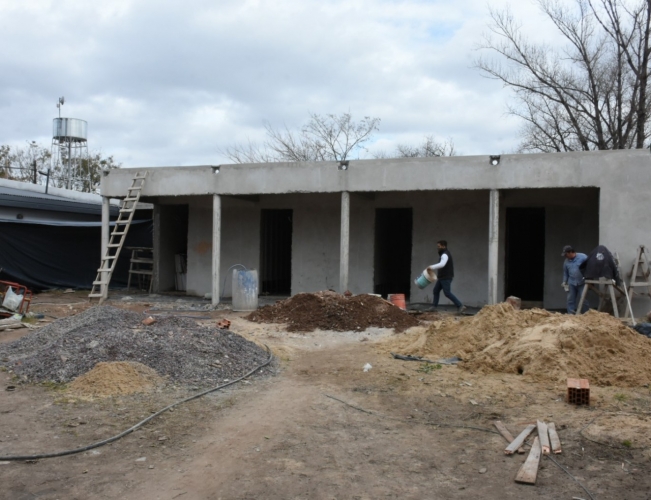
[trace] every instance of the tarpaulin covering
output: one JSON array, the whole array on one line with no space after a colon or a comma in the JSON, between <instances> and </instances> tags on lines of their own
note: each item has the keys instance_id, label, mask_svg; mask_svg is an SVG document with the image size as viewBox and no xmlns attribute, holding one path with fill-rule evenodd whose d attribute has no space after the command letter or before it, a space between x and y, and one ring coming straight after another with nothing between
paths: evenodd
<instances>
[{"instance_id":1,"label":"tarpaulin covering","mask_svg":"<svg viewBox=\"0 0 651 500\"><path fill-rule=\"evenodd\" d=\"M97 222L40 221L36 223L27 222L0 221L0 266L3 270L0 274L0 279L20 283L36 291L55 288L77 288L90 289L96 277L101 260L101 223ZM111 287L126 287L131 253L124 246L152 247L153 224L151 220L145 221L133 221L128 234L111 281Z\"/></svg>"}]
</instances>

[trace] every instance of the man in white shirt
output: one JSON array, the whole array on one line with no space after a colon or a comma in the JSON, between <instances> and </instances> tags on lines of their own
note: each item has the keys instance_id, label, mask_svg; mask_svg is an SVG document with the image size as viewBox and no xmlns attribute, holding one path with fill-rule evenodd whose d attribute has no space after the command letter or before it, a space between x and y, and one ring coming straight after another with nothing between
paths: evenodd
<instances>
[{"instance_id":1,"label":"man in white shirt","mask_svg":"<svg viewBox=\"0 0 651 500\"><path fill-rule=\"evenodd\" d=\"M438 251L440 258L439 263L429 266L429 269L437 272L438 278L434 287L433 296L433 304L435 308L438 307L441 289L448 299L452 301L457 308L459 314L467 309L451 291L451 285L454 275L454 265L452 257L447 248L447 240L441 240L437 242Z\"/></svg>"}]
</instances>

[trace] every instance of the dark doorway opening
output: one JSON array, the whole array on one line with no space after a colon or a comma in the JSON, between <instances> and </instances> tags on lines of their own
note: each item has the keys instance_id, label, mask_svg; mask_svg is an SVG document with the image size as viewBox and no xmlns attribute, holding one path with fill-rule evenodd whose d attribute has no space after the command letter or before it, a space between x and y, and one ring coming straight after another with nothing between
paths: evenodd
<instances>
[{"instance_id":1,"label":"dark doorway opening","mask_svg":"<svg viewBox=\"0 0 651 500\"><path fill-rule=\"evenodd\" d=\"M525 208L507 207L506 212L506 263L505 267L506 283L505 291L507 296L515 296L520 298L524 301L535 301L542 302L544 294L545 228L545 208Z\"/></svg>"},{"instance_id":2,"label":"dark doorway opening","mask_svg":"<svg viewBox=\"0 0 651 500\"><path fill-rule=\"evenodd\" d=\"M292 209L262 209L261 214L261 264L260 275L261 293L276 295L291 295L291 270L293 213Z\"/></svg>"},{"instance_id":3,"label":"dark doorway opening","mask_svg":"<svg viewBox=\"0 0 651 500\"><path fill-rule=\"evenodd\" d=\"M411 283L412 226L412 208L401 208L399 209L376 209L375 224L374 278L374 293L385 295L393 293L403 293L409 298Z\"/></svg>"}]
</instances>

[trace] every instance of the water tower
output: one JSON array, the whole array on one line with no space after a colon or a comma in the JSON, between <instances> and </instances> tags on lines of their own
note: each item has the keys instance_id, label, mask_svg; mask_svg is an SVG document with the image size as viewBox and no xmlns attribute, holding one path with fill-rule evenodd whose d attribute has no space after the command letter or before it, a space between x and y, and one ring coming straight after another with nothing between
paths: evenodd
<instances>
[{"instance_id":1,"label":"water tower","mask_svg":"<svg viewBox=\"0 0 651 500\"><path fill-rule=\"evenodd\" d=\"M88 166L87 122L81 119L61 117L61 107L65 101L64 97L60 97L57 106L59 110L59 117L53 120L53 135L51 151L51 167L54 174L63 182L59 184L68 189L74 188L76 184L87 182L86 176L90 178L90 170Z\"/></svg>"}]
</instances>

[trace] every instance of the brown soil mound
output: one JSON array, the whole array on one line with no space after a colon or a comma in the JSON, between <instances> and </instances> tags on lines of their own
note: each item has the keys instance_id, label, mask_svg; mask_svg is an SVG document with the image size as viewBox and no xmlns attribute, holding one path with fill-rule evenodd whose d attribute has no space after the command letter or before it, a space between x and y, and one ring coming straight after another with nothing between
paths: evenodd
<instances>
[{"instance_id":1,"label":"brown soil mound","mask_svg":"<svg viewBox=\"0 0 651 500\"><path fill-rule=\"evenodd\" d=\"M568 378L586 378L594 385L629 387L651 383L651 340L631 329L612 316L594 311L578 316L551 313L538 309L516 311L508 303L484 307L475 317L458 320L446 320L434 323L417 341L404 339L392 342L388 350L431 358L458 356L464 360L459 366L477 373L503 372L528 375L536 379L563 382Z\"/></svg>"},{"instance_id":2,"label":"brown soil mound","mask_svg":"<svg viewBox=\"0 0 651 500\"><path fill-rule=\"evenodd\" d=\"M302 293L272 305L263 307L247 316L248 320L261 323L288 323L288 331L306 332L318 329L340 331L360 331L370 327L394 328L398 332L417 325L418 321L403 310L378 297L366 294L348 297L334 292L325 291L314 293Z\"/></svg>"},{"instance_id":3,"label":"brown soil mound","mask_svg":"<svg viewBox=\"0 0 651 500\"><path fill-rule=\"evenodd\" d=\"M83 396L102 397L130 394L149 391L164 382L154 370L138 362L100 362L90 371L76 378L69 386L70 391Z\"/></svg>"}]
</instances>

